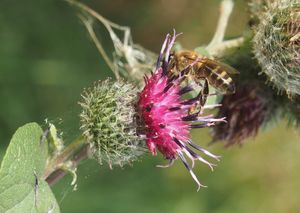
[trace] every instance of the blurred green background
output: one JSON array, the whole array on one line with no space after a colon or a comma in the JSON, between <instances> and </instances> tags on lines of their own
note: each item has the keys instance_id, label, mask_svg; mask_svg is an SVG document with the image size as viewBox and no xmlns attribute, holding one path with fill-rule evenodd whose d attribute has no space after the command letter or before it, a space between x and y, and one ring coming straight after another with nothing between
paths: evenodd
<instances>
[{"instance_id":1,"label":"blurred green background","mask_svg":"<svg viewBox=\"0 0 300 213\"><path fill-rule=\"evenodd\" d=\"M222 160L213 173L206 167L198 163L195 170L201 182L209 187L196 192L196 186L189 174L179 161L170 169L158 169L154 166L163 162L162 157L153 157L148 155L131 167L109 169L106 165L100 166L92 161L84 161L78 171L78 188L75 192L70 185L71 177L66 177L53 187L55 194L63 212L79 213L84 212L105 212L109 213L120 212L212 212L216 213L235 212L300 212L300 157L300 137L296 130L286 128L285 122L277 124L261 133L255 140L250 141L244 146L225 149L221 143L208 147L212 152L222 155ZM0 159L2 158L11 136L18 127L28 122L35 121L43 125L46 118L63 130L65 139L69 141L78 135L78 114L80 109L77 104L82 88L90 86L92 82L112 75L91 41L84 27L76 16L75 10L62 0L29 0L25 1L1 0L0 5L0 127ZM157 1L121 0L94 0L84 2L109 19L117 23L130 26L132 30L134 41L155 52L159 50L165 34L175 28L179 32L185 32L179 39L185 48L192 48L208 42L212 36L217 22L219 0L161 0ZM226 36L231 37L240 35L247 25L246 1L239 0L236 4ZM208 130L194 131L193 138L197 143L205 145L210 141ZM110 48L106 33L100 38Z\"/></svg>"}]
</instances>

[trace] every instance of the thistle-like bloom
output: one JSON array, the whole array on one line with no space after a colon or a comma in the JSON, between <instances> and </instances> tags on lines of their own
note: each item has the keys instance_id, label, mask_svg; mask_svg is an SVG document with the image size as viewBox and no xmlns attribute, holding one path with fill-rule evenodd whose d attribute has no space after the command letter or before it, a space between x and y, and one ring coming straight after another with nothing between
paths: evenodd
<instances>
[{"instance_id":1,"label":"thistle-like bloom","mask_svg":"<svg viewBox=\"0 0 300 213\"><path fill-rule=\"evenodd\" d=\"M203 185L200 183L192 170L196 159L208 165L213 170L214 165L203 158L192 149L197 150L214 159L219 161L219 156L212 154L198 145L193 143L190 138L190 130L193 128L202 128L212 126L217 122L224 121L224 118L215 119L212 115L205 116L201 116L204 109L213 107L215 106L204 106L197 112L192 111L199 103L201 96L201 90L198 96L186 100L182 96L194 90L190 85L184 86L182 82L186 79L186 74L191 68L193 64L191 64L181 71L179 75L169 76L168 71L170 60L170 52L176 38L175 31L173 36L167 35L161 50L157 63L156 71L149 77L145 77L145 86L140 94L138 104L138 110L145 127L142 133L145 135L148 148L153 155L156 155L157 149L163 154L165 158L169 160L169 164L161 167L169 167L178 156L182 161L198 185L198 190ZM192 166L189 165L185 155L192 161Z\"/></svg>"},{"instance_id":2,"label":"thistle-like bloom","mask_svg":"<svg viewBox=\"0 0 300 213\"><path fill-rule=\"evenodd\" d=\"M268 119L270 112L272 108L271 98L267 91L259 85L252 82L251 84L239 85L235 94L231 95L224 96L221 102L222 105L218 113L218 116L226 116L227 123L221 124L214 127L212 132L213 138L213 142L221 140L225 141L225 146L228 147L232 145L237 144L242 145L245 140L251 137L255 137L257 134L264 121Z\"/></svg>"}]
</instances>

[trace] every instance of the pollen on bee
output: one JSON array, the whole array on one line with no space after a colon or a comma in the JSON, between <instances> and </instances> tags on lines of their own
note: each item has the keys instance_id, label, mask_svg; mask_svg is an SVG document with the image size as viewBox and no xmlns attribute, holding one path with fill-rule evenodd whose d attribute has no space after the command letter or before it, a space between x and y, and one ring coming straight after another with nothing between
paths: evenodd
<instances>
[{"instance_id":1,"label":"pollen on bee","mask_svg":"<svg viewBox=\"0 0 300 213\"><path fill-rule=\"evenodd\" d=\"M229 84L232 82L232 78L228 78L227 80L226 78L226 83Z\"/></svg>"},{"instance_id":2,"label":"pollen on bee","mask_svg":"<svg viewBox=\"0 0 300 213\"><path fill-rule=\"evenodd\" d=\"M224 78L227 74L224 70L220 75L221 78Z\"/></svg>"}]
</instances>

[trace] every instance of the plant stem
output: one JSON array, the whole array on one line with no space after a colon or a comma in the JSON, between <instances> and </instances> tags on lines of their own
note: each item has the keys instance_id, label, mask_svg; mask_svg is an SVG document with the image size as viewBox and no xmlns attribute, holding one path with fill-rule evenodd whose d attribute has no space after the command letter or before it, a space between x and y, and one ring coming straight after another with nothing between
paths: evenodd
<instances>
[{"instance_id":1,"label":"plant stem","mask_svg":"<svg viewBox=\"0 0 300 213\"><path fill-rule=\"evenodd\" d=\"M241 46L244 42L245 41L244 37L240 37L235 39L229 40L224 40L224 36L227 28L228 22L234 6L234 2L231 0L223 0L220 5L220 14L217 27L213 38L206 48L210 56L214 57L221 58L225 55L227 50L235 48Z\"/></svg>"},{"instance_id":2,"label":"plant stem","mask_svg":"<svg viewBox=\"0 0 300 213\"><path fill-rule=\"evenodd\" d=\"M223 42L226 29L228 24L229 18L232 12L234 4L232 0L223 0L220 5L220 16L218 22L217 28L216 30L213 38L206 48L210 52L212 48L213 50L215 46L220 44Z\"/></svg>"},{"instance_id":3,"label":"plant stem","mask_svg":"<svg viewBox=\"0 0 300 213\"><path fill-rule=\"evenodd\" d=\"M68 2L72 5L73 5L79 8L83 14L80 14L79 17L87 29L100 54L101 54L103 58L115 75L117 80L121 79L120 78L119 74L116 70L114 64L114 63L109 57L103 47L101 43L98 39L95 33L94 29L92 25L92 17L95 18L103 24L109 33L113 41L115 47L117 51L124 45L128 45L129 38L130 34L130 28L125 26L121 26L108 20L89 7L75 0L65 0ZM113 28L120 30L120 31L124 31L125 36L124 40L124 44L123 44L115 33L114 34Z\"/></svg>"},{"instance_id":4,"label":"plant stem","mask_svg":"<svg viewBox=\"0 0 300 213\"><path fill-rule=\"evenodd\" d=\"M46 182L51 186L53 185L62 178L68 173L67 171L60 168L56 170L46 178ZM71 160L72 166L74 168L76 168L81 161L85 159L88 155L89 145L85 145Z\"/></svg>"},{"instance_id":5,"label":"plant stem","mask_svg":"<svg viewBox=\"0 0 300 213\"><path fill-rule=\"evenodd\" d=\"M69 159L80 149L85 149L86 145L86 142L82 136L81 136L76 139L63 150L62 152L55 155L48 161L44 174L44 179L46 179L52 174L63 167L66 162L73 159Z\"/></svg>"}]
</instances>

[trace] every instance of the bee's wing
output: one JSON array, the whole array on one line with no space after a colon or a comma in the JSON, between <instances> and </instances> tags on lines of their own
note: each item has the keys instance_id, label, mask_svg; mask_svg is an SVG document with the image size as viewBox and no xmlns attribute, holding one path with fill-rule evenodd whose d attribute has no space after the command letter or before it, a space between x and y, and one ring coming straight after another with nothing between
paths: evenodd
<instances>
[{"instance_id":1,"label":"bee's wing","mask_svg":"<svg viewBox=\"0 0 300 213\"><path fill-rule=\"evenodd\" d=\"M235 86L231 78L230 77L231 74L236 74L240 73L233 68L232 67L214 60L206 59L203 60L201 59L200 63L202 63L202 68L210 72L209 77L210 84L218 91L224 94L233 94L235 91ZM222 85L224 86L225 84L225 89ZM214 75L211 74L214 73ZM227 76L227 77L224 76L228 75Z\"/></svg>"},{"instance_id":2,"label":"bee's wing","mask_svg":"<svg viewBox=\"0 0 300 213\"><path fill-rule=\"evenodd\" d=\"M210 69L211 70L212 70L219 66L221 70L223 70L227 72L228 74L233 75L239 74L239 72L234 68L224 63L210 59L206 58L200 58L200 60L199 61L203 63L205 66L206 67Z\"/></svg>"}]
</instances>

